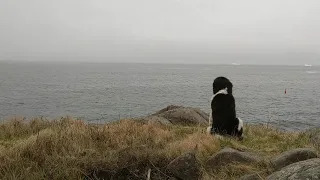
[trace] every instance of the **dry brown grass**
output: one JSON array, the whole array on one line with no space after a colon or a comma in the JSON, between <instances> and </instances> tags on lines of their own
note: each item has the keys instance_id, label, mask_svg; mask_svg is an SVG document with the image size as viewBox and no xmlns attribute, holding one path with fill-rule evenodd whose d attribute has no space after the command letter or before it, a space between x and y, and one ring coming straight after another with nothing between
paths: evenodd
<instances>
[{"instance_id":1,"label":"dry brown grass","mask_svg":"<svg viewBox=\"0 0 320 180\"><path fill-rule=\"evenodd\" d=\"M205 133L205 127L171 126L162 125L157 123L143 123L132 120L124 120L109 124L101 125L89 125L81 121L67 117L59 120L48 121L41 119L35 119L29 122L19 119L12 120L0 126L0 179L95 179L103 177L107 179L146 179L148 169L151 169L151 179L165 179L171 175L165 168L170 161L185 152L196 149L198 159L203 163L209 157L224 147L228 147L261 153L267 156L273 156L289 149L313 146L308 143L308 136L304 133L293 133L283 132L264 126L247 125L245 129L245 140L239 141L227 138L220 140ZM266 168L265 164L258 166L233 165L216 174L202 168L203 172L203 179L235 179L244 174L254 172L258 172Z\"/></svg>"}]
</instances>

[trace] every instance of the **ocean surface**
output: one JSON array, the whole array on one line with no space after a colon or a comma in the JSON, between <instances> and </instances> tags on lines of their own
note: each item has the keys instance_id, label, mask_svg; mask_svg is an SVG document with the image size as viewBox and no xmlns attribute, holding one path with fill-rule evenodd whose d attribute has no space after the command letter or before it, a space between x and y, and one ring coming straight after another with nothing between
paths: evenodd
<instances>
[{"instance_id":1,"label":"ocean surface","mask_svg":"<svg viewBox=\"0 0 320 180\"><path fill-rule=\"evenodd\" d=\"M236 101L237 115L246 122L253 123L268 123L284 130L303 130L320 125L320 67L288 66L264 66L242 65L208 65L130 64L86 63L78 63L0 62L0 119L5 120L15 116L24 116L29 119L35 117L57 118L68 115L95 123L113 121L124 118L145 116L172 104L186 106L197 107L206 112L210 109L209 102L212 92L212 80L218 76L227 76L234 85L234 94Z\"/></svg>"}]
</instances>

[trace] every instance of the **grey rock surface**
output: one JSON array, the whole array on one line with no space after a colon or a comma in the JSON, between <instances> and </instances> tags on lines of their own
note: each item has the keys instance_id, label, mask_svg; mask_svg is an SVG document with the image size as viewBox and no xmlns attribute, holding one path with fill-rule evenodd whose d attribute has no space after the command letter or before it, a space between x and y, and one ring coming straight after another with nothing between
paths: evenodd
<instances>
[{"instance_id":1,"label":"grey rock surface","mask_svg":"<svg viewBox=\"0 0 320 180\"><path fill-rule=\"evenodd\" d=\"M311 159L294 163L274 173L267 177L267 180L320 180L320 159L318 158L314 158L312 159Z\"/></svg>"}]
</instances>

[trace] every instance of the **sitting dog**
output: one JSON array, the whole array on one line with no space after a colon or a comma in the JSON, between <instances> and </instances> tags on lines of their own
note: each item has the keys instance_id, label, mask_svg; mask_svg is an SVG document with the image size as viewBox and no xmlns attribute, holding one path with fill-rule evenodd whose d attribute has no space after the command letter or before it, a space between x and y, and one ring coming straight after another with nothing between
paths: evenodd
<instances>
[{"instance_id":1,"label":"sitting dog","mask_svg":"<svg viewBox=\"0 0 320 180\"><path fill-rule=\"evenodd\" d=\"M211 99L211 112L209 118L209 126L207 129L208 133L213 134L225 136L235 136L242 140L243 128L243 121L239 118L236 117L235 102L234 96L232 94L232 90L233 86L231 82L225 77L217 77L213 83L213 95Z\"/></svg>"}]
</instances>

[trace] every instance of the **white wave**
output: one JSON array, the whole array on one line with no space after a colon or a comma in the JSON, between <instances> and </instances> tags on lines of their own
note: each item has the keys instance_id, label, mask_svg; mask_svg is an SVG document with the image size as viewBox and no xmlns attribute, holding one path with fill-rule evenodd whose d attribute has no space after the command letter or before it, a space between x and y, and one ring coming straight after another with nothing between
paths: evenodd
<instances>
[{"instance_id":1,"label":"white wave","mask_svg":"<svg viewBox=\"0 0 320 180\"><path fill-rule=\"evenodd\" d=\"M308 74L313 74L318 73L318 71L307 71Z\"/></svg>"}]
</instances>

